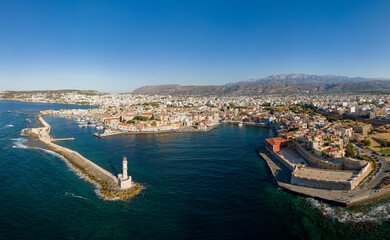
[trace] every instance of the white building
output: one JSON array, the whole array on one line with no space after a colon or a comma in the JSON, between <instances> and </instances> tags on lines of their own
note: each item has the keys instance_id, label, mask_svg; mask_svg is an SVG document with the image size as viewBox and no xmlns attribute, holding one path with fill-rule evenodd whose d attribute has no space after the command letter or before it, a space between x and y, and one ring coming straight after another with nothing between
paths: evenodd
<instances>
[{"instance_id":1,"label":"white building","mask_svg":"<svg viewBox=\"0 0 390 240\"><path fill-rule=\"evenodd\" d=\"M123 163L123 174L118 174L118 183L121 189L126 189L131 187L132 185L132 180L131 176L128 176L127 169L127 159L125 156L123 159L122 165Z\"/></svg>"}]
</instances>

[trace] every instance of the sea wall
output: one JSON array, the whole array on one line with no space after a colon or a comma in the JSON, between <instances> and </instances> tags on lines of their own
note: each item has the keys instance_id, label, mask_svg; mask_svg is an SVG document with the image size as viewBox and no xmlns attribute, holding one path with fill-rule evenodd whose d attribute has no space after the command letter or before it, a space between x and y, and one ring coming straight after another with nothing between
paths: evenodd
<instances>
[{"instance_id":1,"label":"sea wall","mask_svg":"<svg viewBox=\"0 0 390 240\"><path fill-rule=\"evenodd\" d=\"M78 169L94 178L99 180L108 181L116 185L117 185L118 181L116 177L112 174L91 161L87 159L77 152L58 145L51 142L52 139L49 134L50 129L50 125L44 121L44 119L40 116L38 116L38 119L44 127L40 128L35 128L31 129L31 133L35 135L51 150L65 157L71 164L75 165Z\"/></svg>"}]
</instances>

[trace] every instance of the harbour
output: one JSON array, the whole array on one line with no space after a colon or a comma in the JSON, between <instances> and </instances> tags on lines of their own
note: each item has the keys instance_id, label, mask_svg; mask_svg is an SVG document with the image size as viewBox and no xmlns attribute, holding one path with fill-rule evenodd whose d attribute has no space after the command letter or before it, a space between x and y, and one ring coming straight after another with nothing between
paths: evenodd
<instances>
[{"instance_id":1,"label":"harbour","mask_svg":"<svg viewBox=\"0 0 390 240\"><path fill-rule=\"evenodd\" d=\"M1 113L4 126L12 122L14 126L0 130L0 142L10 148L0 153L3 165L0 171L0 177L8 176L0 187L2 194L0 198L5 216L13 211L15 218L7 218L9 225L2 231L4 237L19 237L30 238L34 235L44 238L54 238L53 230L75 238L83 234L93 237L114 237L124 240L129 233L139 238L190 239L199 238L210 239L214 236L222 236L226 238L254 238L258 236L279 238L298 238L303 235L332 239L333 235L358 238L384 238L390 229L386 218L388 209L386 199L360 206L351 206L347 212L344 208L325 205L320 201L284 191L276 185L267 165L253 149L273 134L270 129L251 126L240 127L224 123L214 130L203 134L186 133L180 134L156 134L120 135L98 139L93 136L94 128L79 128L74 119L45 115L44 120L51 126L51 135L55 138L74 136L75 140L55 143L73 150L115 175L121 172L121 159L127 155L129 171L133 179L143 183L144 190L130 200L120 201L108 201L96 193L96 186L74 171L60 156L39 148L39 141L28 141L26 137L20 135L21 129L42 126L35 117L40 112L26 112L22 109L47 109L48 105L40 106L33 103L12 103L13 113L6 108ZM32 231L22 231L21 225L33 226ZM63 105L49 105L53 108L64 108ZM50 230L45 227L48 219L51 223ZM107 227L103 229L97 229L96 224ZM315 229L315 233L308 233L308 228ZM273 230L276 226L281 228L277 233ZM197 219L195 223L183 219ZM194 224L202 231L193 229ZM2 221L7 219L0 215Z\"/></svg>"}]
</instances>

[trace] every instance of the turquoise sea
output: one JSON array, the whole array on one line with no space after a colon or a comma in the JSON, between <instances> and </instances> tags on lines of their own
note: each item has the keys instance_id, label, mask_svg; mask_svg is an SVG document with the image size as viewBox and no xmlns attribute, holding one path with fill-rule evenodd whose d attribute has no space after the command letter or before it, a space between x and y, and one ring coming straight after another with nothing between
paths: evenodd
<instances>
[{"instance_id":1,"label":"turquoise sea","mask_svg":"<svg viewBox=\"0 0 390 240\"><path fill-rule=\"evenodd\" d=\"M61 157L47 150L37 142L31 142L21 134L22 129L40 125L35 118L39 110L81 107L72 105L29 103L12 101L0 101L0 239L281 239L390 239L389 201L385 199L375 203L346 210L285 192L277 187L265 164L253 150L271 134L268 128L247 127L240 128L232 125L224 125L207 133L189 133L115 136L101 139L93 138L93 128L79 128L74 120L48 116L43 117L52 127L52 135L57 138L76 137L74 141L61 142L57 143L76 151L115 174L120 173L122 157L127 155L130 175L145 186L141 194L129 201L114 201L104 200L95 193L95 186L76 174Z\"/></svg>"}]
</instances>

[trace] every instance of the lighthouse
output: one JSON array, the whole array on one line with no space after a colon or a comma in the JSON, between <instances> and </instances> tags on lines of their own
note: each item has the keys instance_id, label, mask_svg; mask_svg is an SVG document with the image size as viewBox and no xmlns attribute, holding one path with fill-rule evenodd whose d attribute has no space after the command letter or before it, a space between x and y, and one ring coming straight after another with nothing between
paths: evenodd
<instances>
[{"instance_id":1,"label":"lighthouse","mask_svg":"<svg viewBox=\"0 0 390 240\"><path fill-rule=\"evenodd\" d=\"M127 159L125 155L123 158L123 163L122 161L123 167L122 166L123 171L123 178L125 181L128 177L127 168L128 170L127 165Z\"/></svg>"},{"instance_id":2,"label":"lighthouse","mask_svg":"<svg viewBox=\"0 0 390 240\"><path fill-rule=\"evenodd\" d=\"M128 174L127 169L128 171L127 162L128 164L127 159L125 155L123 158L122 164L123 174L118 174L118 183L120 188L122 189L126 189L131 187L132 185L132 180L131 176L128 176Z\"/></svg>"}]
</instances>

